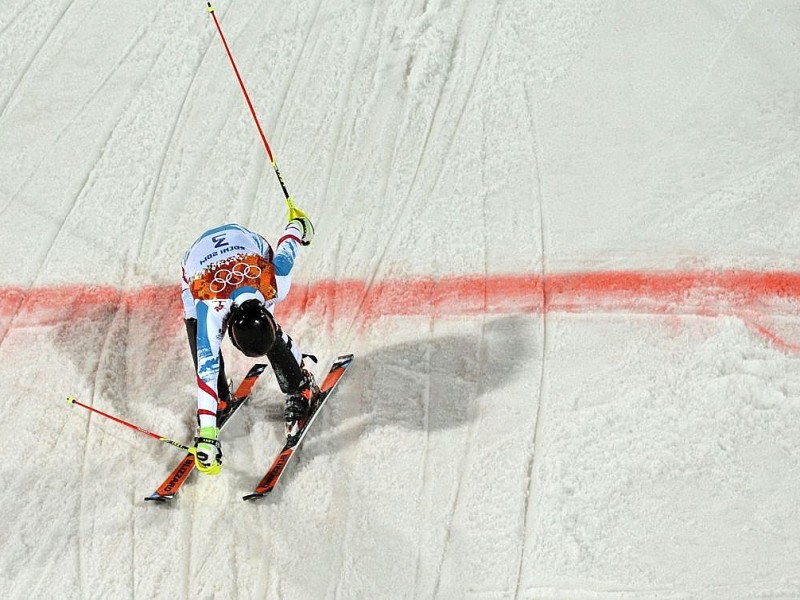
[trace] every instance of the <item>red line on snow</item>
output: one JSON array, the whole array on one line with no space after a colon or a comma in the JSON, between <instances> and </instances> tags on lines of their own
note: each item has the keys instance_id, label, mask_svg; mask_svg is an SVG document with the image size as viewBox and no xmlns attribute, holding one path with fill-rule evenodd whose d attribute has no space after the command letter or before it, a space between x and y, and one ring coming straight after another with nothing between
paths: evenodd
<instances>
[{"instance_id":1,"label":"red line on snow","mask_svg":"<svg viewBox=\"0 0 800 600\"><path fill-rule=\"evenodd\" d=\"M295 319L305 313L327 321L345 318L362 325L368 325L383 317L412 316L429 317L557 312L626 312L707 316L730 315L742 318L754 330L785 350L798 351L799 347L784 340L762 322L765 318L800 316L800 272L731 271L716 272L605 271L552 274L545 277L530 275L471 276L388 280L369 285L359 280L329 280L305 285L295 283L289 298L277 310L280 319ZM119 312L181 326L179 285L148 286L132 290L122 290L109 286L84 286L73 284L30 288L0 287L0 338L4 338L9 328L55 325L80 319L99 320L114 318Z\"/></svg>"}]
</instances>

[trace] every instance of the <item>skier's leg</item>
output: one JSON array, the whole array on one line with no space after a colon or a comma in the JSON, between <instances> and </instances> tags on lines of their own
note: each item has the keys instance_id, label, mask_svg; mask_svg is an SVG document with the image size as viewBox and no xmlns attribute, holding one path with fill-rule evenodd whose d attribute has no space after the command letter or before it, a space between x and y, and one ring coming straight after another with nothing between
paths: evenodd
<instances>
[{"instance_id":1,"label":"skier's leg","mask_svg":"<svg viewBox=\"0 0 800 600\"><path fill-rule=\"evenodd\" d=\"M220 349L219 358L219 371L217 385L218 397L222 409L227 408L223 403L227 404L230 399L230 391L229 382L226 376L223 354Z\"/></svg>"},{"instance_id":2,"label":"skier's leg","mask_svg":"<svg viewBox=\"0 0 800 600\"><path fill-rule=\"evenodd\" d=\"M302 355L292 342L291 338L278 327L278 334L275 342L267 355L282 391L287 395L285 405L285 424L287 438L295 437L304 425L311 407L310 402L314 400L319 390L311 373L302 367Z\"/></svg>"},{"instance_id":3,"label":"skier's leg","mask_svg":"<svg viewBox=\"0 0 800 600\"><path fill-rule=\"evenodd\" d=\"M306 376L301 366L302 356L294 345L292 340L278 325L276 339L272 347L266 355L271 365L282 392L286 394L291 394L297 391L304 382Z\"/></svg>"},{"instance_id":4,"label":"skier's leg","mask_svg":"<svg viewBox=\"0 0 800 600\"><path fill-rule=\"evenodd\" d=\"M197 320L193 318L189 318L184 320L193 361L196 373L198 368L197 349ZM219 361L220 366L217 383L217 387L218 397L220 401L225 402L229 400L230 393L228 381L226 377L222 353L220 350Z\"/></svg>"},{"instance_id":5,"label":"skier's leg","mask_svg":"<svg viewBox=\"0 0 800 600\"><path fill-rule=\"evenodd\" d=\"M197 351L197 343L196 339L197 333L197 319L193 318L184 319L185 326L190 347L191 354L195 369L196 374L198 366Z\"/></svg>"}]
</instances>

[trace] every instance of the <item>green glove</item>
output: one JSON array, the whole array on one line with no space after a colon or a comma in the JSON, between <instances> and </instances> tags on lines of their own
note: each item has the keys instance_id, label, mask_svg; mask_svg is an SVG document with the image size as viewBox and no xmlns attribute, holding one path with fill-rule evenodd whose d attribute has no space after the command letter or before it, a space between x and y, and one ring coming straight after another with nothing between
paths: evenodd
<instances>
[{"instance_id":1,"label":"green glove","mask_svg":"<svg viewBox=\"0 0 800 600\"><path fill-rule=\"evenodd\" d=\"M221 443L219 440L219 428L215 427L204 427L199 429L198 435L194 438L195 446L192 453L194 454L196 467L203 473L209 475L217 475L221 470L222 456Z\"/></svg>"}]
</instances>

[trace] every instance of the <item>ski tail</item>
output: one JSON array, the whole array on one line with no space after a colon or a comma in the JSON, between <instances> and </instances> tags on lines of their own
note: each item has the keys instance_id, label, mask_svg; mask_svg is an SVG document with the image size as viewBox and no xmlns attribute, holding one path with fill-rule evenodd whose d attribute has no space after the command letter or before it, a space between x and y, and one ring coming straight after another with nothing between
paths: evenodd
<instances>
[{"instance_id":1,"label":"ski tail","mask_svg":"<svg viewBox=\"0 0 800 600\"><path fill-rule=\"evenodd\" d=\"M143 498L148 501L166 502L174 497L194 470L195 466L194 454L188 452L176 467L152 495ZM257 381L266 368L267 364L255 364L250 369L233 394L228 409L218 423L218 427L222 429L225 424L238 409L242 405L248 400Z\"/></svg>"}]
</instances>

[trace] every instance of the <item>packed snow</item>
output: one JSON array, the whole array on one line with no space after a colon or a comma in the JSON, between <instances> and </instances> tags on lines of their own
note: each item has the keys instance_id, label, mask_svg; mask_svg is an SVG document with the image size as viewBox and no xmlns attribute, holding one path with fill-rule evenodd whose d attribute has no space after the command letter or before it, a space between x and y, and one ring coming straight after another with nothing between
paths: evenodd
<instances>
[{"instance_id":1,"label":"packed snow","mask_svg":"<svg viewBox=\"0 0 800 600\"><path fill-rule=\"evenodd\" d=\"M4 598L173 598L390 599L800 598L800 3L745 0L602 2L598 0L219 1L214 8L288 190L316 224L317 239L297 257L292 295L275 315L305 351L319 356L318 376L338 354L354 352L356 360L274 493L256 502L243 502L282 445L282 394L268 373L222 434L225 466L218 478L195 474L169 506L144 501L182 458L181 451L64 401L69 396L162 435L189 443L194 432L195 380L179 306L180 257L200 232L227 222L241 223L276 242L286 218L284 197L205 1L7 0L0 12L0 356L3 536L0 555ZM253 362L224 344L230 376L237 380Z\"/></svg>"}]
</instances>

